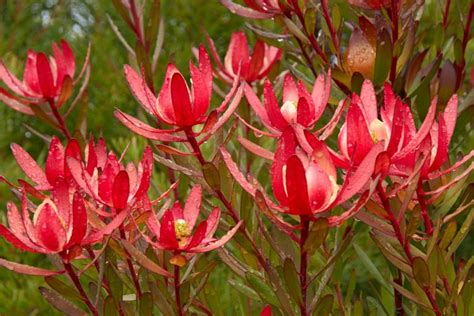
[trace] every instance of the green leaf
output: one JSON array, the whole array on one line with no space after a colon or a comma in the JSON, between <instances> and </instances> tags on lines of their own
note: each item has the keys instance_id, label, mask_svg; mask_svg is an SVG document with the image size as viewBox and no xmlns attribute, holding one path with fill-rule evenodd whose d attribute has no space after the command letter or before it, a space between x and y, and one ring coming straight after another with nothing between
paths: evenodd
<instances>
[{"instance_id":1,"label":"green leaf","mask_svg":"<svg viewBox=\"0 0 474 316\"><path fill-rule=\"evenodd\" d=\"M144 292L142 296L139 301L139 315L142 316L149 316L153 315L153 297L151 293L152 292Z\"/></svg>"},{"instance_id":2,"label":"green leaf","mask_svg":"<svg viewBox=\"0 0 474 316\"><path fill-rule=\"evenodd\" d=\"M442 104L446 104L451 96L455 93L456 88L457 74L453 64L448 60L446 60L439 74L438 100Z\"/></svg>"},{"instance_id":3,"label":"green leaf","mask_svg":"<svg viewBox=\"0 0 474 316\"><path fill-rule=\"evenodd\" d=\"M167 271L158 265L147 257L141 252L137 249L129 242L125 240L122 240L122 244L127 251L139 264L145 268L150 271L166 277L172 277L172 275Z\"/></svg>"},{"instance_id":4,"label":"green leaf","mask_svg":"<svg viewBox=\"0 0 474 316\"><path fill-rule=\"evenodd\" d=\"M219 190L221 185L220 179L220 175L218 170L215 165L209 162L206 162L202 167L202 171L207 184L214 190Z\"/></svg>"},{"instance_id":5,"label":"green leaf","mask_svg":"<svg viewBox=\"0 0 474 316\"><path fill-rule=\"evenodd\" d=\"M246 278L250 285L260 297L263 301L264 302L268 303L275 306L279 306L280 305L273 292L273 291L270 286L265 283L260 277L255 274L251 272L247 272L246 274Z\"/></svg>"},{"instance_id":6,"label":"green leaf","mask_svg":"<svg viewBox=\"0 0 474 316\"><path fill-rule=\"evenodd\" d=\"M314 34L316 26L316 17L317 19L316 13L316 9L312 8L309 9L305 11L304 20L306 30L311 34Z\"/></svg>"},{"instance_id":7,"label":"green leaf","mask_svg":"<svg viewBox=\"0 0 474 316\"><path fill-rule=\"evenodd\" d=\"M363 312L364 312L363 308L363 304L362 304L361 300L356 300L353 305L352 311L351 315L354 316L363 316Z\"/></svg>"},{"instance_id":8,"label":"green leaf","mask_svg":"<svg viewBox=\"0 0 474 316\"><path fill-rule=\"evenodd\" d=\"M313 314L314 315L321 315L325 316L326 315L330 315L332 311L332 308L334 300L334 296L332 294L328 294L326 295L320 299L319 303Z\"/></svg>"},{"instance_id":9,"label":"green leaf","mask_svg":"<svg viewBox=\"0 0 474 316\"><path fill-rule=\"evenodd\" d=\"M48 285L57 292L66 297L70 299L74 299L81 300L81 298L79 294L76 289L65 283L55 276L47 276L49 277L45 277L45 280Z\"/></svg>"},{"instance_id":10,"label":"green leaf","mask_svg":"<svg viewBox=\"0 0 474 316\"><path fill-rule=\"evenodd\" d=\"M165 315L174 315L173 308L174 302L169 293L166 284L161 276L156 282L149 282L149 287L151 291L153 297L153 301L157 306L160 311Z\"/></svg>"},{"instance_id":11,"label":"green leaf","mask_svg":"<svg viewBox=\"0 0 474 316\"><path fill-rule=\"evenodd\" d=\"M229 284L236 290L244 295L254 301L261 301L261 300L258 294L251 288L242 283L241 281L233 279L229 279L231 280L228 280Z\"/></svg>"},{"instance_id":12,"label":"green leaf","mask_svg":"<svg viewBox=\"0 0 474 316\"><path fill-rule=\"evenodd\" d=\"M255 225L254 224L254 217L256 213L254 211L253 199L250 194L245 191L242 190L242 192L240 196L240 216L241 218L244 222L246 227L250 232L254 232Z\"/></svg>"},{"instance_id":13,"label":"green leaf","mask_svg":"<svg viewBox=\"0 0 474 316\"><path fill-rule=\"evenodd\" d=\"M55 308L59 311L67 315L74 316L84 316L87 314L81 310L70 302L65 299L58 293L48 288L43 287L39 287L39 290L42 296Z\"/></svg>"},{"instance_id":14,"label":"green leaf","mask_svg":"<svg viewBox=\"0 0 474 316\"><path fill-rule=\"evenodd\" d=\"M412 274L411 268L401 254L389 243L385 237L374 233L371 233L370 235L385 258L392 264L400 270L410 275Z\"/></svg>"},{"instance_id":15,"label":"green leaf","mask_svg":"<svg viewBox=\"0 0 474 316\"><path fill-rule=\"evenodd\" d=\"M346 291L344 302L344 303L347 307L352 299L354 291L356 287L357 281L357 275L355 269L352 269L350 273L350 276Z\"/></svg>"},{"instance_id":16,"label":"green leaf","mask_svg":"<svg viewBox=\"0 0 474 316\"><path fill-rule=\"evenodd\" d=\"M445 250L449 245L452 241L456 233L457 229L457 225L456 221L452 220L447 225L441 240L439 243L439 247L441 250Z\"/></svg>"},{"instance_id":17,"label":"green leaf","mask_svg":"<svg viewBox=\"0 0 474 316\"><path fill-rule=\"evenodd\" d=\"M145 30L145 34L146 40L148 44L149 45L155 41L157 37L160 21L160 1L158 0L153 0L151 6L149 10L150 13L148 18L148 22L147 26Z\"/></svg>"},{"instance_id":18,"label":"green leaf","mask_svg":"<svg viewBox=\"0 0 474 316\"><path fill-rule=\"evenodd\" d=\"M283 269L283 275L285 282L286 287L289 294L294 299L296 303L301 304L302 300L301 287L299 281L299 276L298 272L294 263L290 258L286 258L284 262Z\"/></svg>"},{"instance_id":19,"label":"green leaf","mask_svg":"<svg viewBox=\"0 0 474 316\"><path fill-rule=\"evenodd\" d=\"M293 34L293 35L304 43L309 43L309 41L307 37L306 36L296 24L291 20L289 18L283 17L283 21L287 27L290 33Z\"/></svg>"},{"instance_id":20,"label":"green leaf","mask_svg":"<svg viewBox=\"0 0 474 316\"><path fill-rule=\"evenodd\" d=\"M422 288L425 287L429 287L430 285L430 274L428 266L426 262L423 258L419 257L415 257L413 260L412 264L413 270L413 275L415 280Z\"/></svg>"},{"instance_id":21,"label":"green leaf","mask_svg":"<svg viewBox=\"0 0 474 316\"><path fill-rule=\"evenodd\" d=\"M351 78L351 91L355 93L360 94L361 89L364 81L364 77L361 73L357 72L354 72Z\"/></svg>"},{"instance_id":22,"label":"green leaf","mask_svg":"<svg viewBox=\"0 0 474 316\"><path fill-rule=\"evenodd\" d=\"M438 259L437 250L434 250L428 257L427 262L430 278L430 283L429 285L433 292L436 288L436 282L438 274Z\"/></svg>"},{"instance_id":23,"label":"green leaf","mask_svg":"<svg viewBox=\"0 0 474 316\"><path fill-rule=\"evenodd\" d=\"M129 15L129 11L125 6L121 0L112 0L112 2L114 6L121 16L131 29L133 29L133 24L131 20Z\"/></svg>"},{"instance_id":24,"label":"green leaf","mask_svg":"<svg viewBox=\"0 0 474 316\"><path fill-rule=\"evenodd\" d=\"M377 42L376 53L373 82L377 86L381 85L386 80L391 68L392 56L392 46L391 39L390 35L386 29L383 29L378 35Z\"/></svg>"},{"instance_id":25,"label":"green leaf","mask_svg":"<svg viewBox=\"0 0 474 316\"><path fill-rule=\"evenodd\" d=\"M307 239L304 245L304 249L311 255L319 248L326 239L328 232L328 221L324 218L319 219L311 225L309 234Z\"/></svg>"},{"instance_id":26,"label":"green leaf","mask_svg":"<svg viewBox=\"0 0 474 316\"><path fill-rule=\"evenodd\" d=\"M353 246L356 252L361 260L363 264L369 272L371 276L375 278L383 287L389 291L390 291L390 287L387 282L386 279L382 275L369 257L358 245L354 243Z\"/></svg>"},{"instance_id":27,"label":"green leaf","mask_svg":"<svg viewBox=\"0 0 474 316\"><path fill-rule=\"evenodd\" d=\"M103 309L103 315L106 316L113 316L118 315L114 299L112 296L108 296L105 300L104 302Z\"/></svg>"},{"instance_id":28,"label":"green leaf","mask_svg":"<svg viewBox=\"0 0 474 316\"><path fill-rule=\"evenodd\" d=\"M149 54L146 50L141 41L137 40L136 43L135 48L135 52L137 60L138 65L140 69L140 71L143 71L145 80L148 87L153 88L153 79L151 65L150 61Z\"/></svg>"},{"instance_id":29,"label":"green leaf","mask_svg":"<svg viewBox=\"0 0 474 316\"><path fill-rule=\"evenodd\" d=\"M117 274L111 263L108 263L107 265L106 263L105 276L109 282L109 286L112 294L113 299L118 303L121 302L123 294L123 284L121 280Z\"/></svg>"},{"instance_id":30,"label":"green leaf","mask_svg":"<svg viewBox=\"0 0 474 316\"><path fill-rule=\"evenodd\" d=\"M416 295L403 287L399 285L394 282L392 282L392 285L395 289L397 291L408 299L425 308L429 310L431 310L431 307L427 305L424 301L420 300L417 295Z\"/></svg>"},{"instance_id":31,"label":"green leaf","mask_svg":"<svg viewBox=\"0 0 474 316\"><path fill-rule=\"evenodd\" d=\"M452 256L452 255L457 249L461 243L470 231L474 217L474 207L469 213L465 219L461 227L456 235L453 240L451 244L448 248L448 250L444 258L448 258Z\"/></svg>"}]
</instances>

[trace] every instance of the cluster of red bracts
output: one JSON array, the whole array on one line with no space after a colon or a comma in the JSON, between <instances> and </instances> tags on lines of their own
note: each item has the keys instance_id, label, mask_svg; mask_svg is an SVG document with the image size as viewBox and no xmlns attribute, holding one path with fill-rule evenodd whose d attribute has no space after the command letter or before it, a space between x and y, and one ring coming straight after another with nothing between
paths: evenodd
<instances>
[{"instance_id":1,"label":"cluster of red bracts","mask_svg":"<svg viewBox=\"0 0 474 316\"><path fill-rule=\"evenodd\" d=\"M383 107L378 107L373 85L368 80L364 83L360 94L341 101L328 122L318 130L314 129L327 107L331 90L331 72L317 77L310 93L304 83L287 74L283 78L282 100L278 100L271 82L267 79L263 84L263 103L251 84L257 85L280 57L281 51L258 41L250 55L244 33L235 33L232 38L223 65L210 39L209 45L218 68L214 74L232 86L222 102L216 109L209 111L213 89L213 71L209 57L203 45L198 48L198 65L190 64L191 88L175 65L169 63L159 95L154 95L140 74L127 65L123 68L131 91L146 111L155 118L158 127L153 127L117 109L115 115L126 127L145 138L166 143L189 142L194 154L205 164L199 146L234 116L256 133L277 139L276 153L271 152L245 139L239 139L240 143L253 153L271 161L271 185L276 202L266 195L260 185L243 174L224 147L220 147L220 153L232 176L250 195L264 203L269 210L265 215L282 230L296 239L293 231L302 227L289 224L281 214L299 215L307 220L326 218L330 226L336 226L353 216L363 207L380 181L388 176L397 186L388 194L393 196L418 175L417 200L426 205L472 170L473 164L461 174L435 191L423 192L423 183L452 171L471 159L474 154L470 154L449 168L439 171L448 159L448 147L455 125L457 110L457 97L453 96L436 120L437 102L433 101L421 126L417 130L410 108L396 96L389 85L385 85ZM12 150L17 162L34 184L20 180L20 187L14 187L22 196L22 214L12 203L7 207L10 230L0 225L0 234L21 250L46 253L59 253L70 259L80 255L81 247L99 242L106 236L116 237L116 230L123 230L125 221L137 228L136 217L148 213L146 224L148 232L140 231L144 239L157 249L172 251L175 255L204 252L220 247L232 237L240 226L240 221L219 241L212 237L220 220L220 209L215 209L193 232L200 209L202 192L199 185L192 189L184 208L177 202L157 218L152 207L166 195L152 201L147 198L154 161L151 148L146 148L139 164L124 164L113 152L109 152L103 139L95 143L92 137L84 152L73 138L64 147L57 138L52 138L44 171L23 148L14 143ZM54 56L49 63L43 54L29 53L23 84L13 77L1 63L0 77L12 91L35 102L57 98L64 82L74 75L74 57L66 43L62 41L62 50L53 45ZM244 95L266 131L239 116L235 111ZM282 2L262 1L247 1L252 10L277 10ZM330 148L324 141L332 134L344 116L338 137L339 152ZM429 234L430 218L424 208L425 225ZM28 194L41 201L37 208L28 198ZM343 205L345 210L334 215L335 208ZM30 220L29 209L34 209L34 220ZM197 133L196 125L204 125Z\"/></svg>"},{"instance_id":2,"label":"cluster of red bracts","mask_svg":"<svg viewBox=\"0 0 474 316\"><path fill-rule=\"evenodd\" d=\"M233 34L223 66L210 39L209 44L218 68L215 75L226 82L233 80L233 86L217 112L222 112L230 95L236 91L236 78L241 77L243 82L241 87L249 104L267 131L261 130L237 115L233 106L227 108L226 113L231 112L249 128L261 135L277 138L277 149L274 154L245 139L239 139L242 145L255 154L273 161L271 171L273 192L278 204L265 196L266 204L276 213L268 214L284 231L289 232L296 227L284 223L283 219L277 216L278 212L305 216L314 220L326 216L330 225L339 225L357 212L370 197L378 181L387 176L395 177L400 189L412 180L418 161L424 158L420 181L420 189L425 179L431 179L448 158L448 145L453 132L457 110L457 97L453 96L436 122L436 99L432 103L423 123L417 131L410 108L396 96L389 85L385 86L383 105L378 112L376 95L372 83L367 80L363 85L360 96L355 94L348 100L342 100L327 124L314 132L314 127L326 109L331 91L331 74L317 76L310 94L302 81L296 82L290 74L284 75L281 102L280 104L270 81L266 79L263 85L263 103L259 98L250 84L259 79L255 64L262 65L261 73L268 73L267 67L253 60L266 52L269 65L279 57L279 53L258 43L251 58L248 51L247 40L242 33ZM208 107L211 88L211 66L202 45L199 50L199 67L201 74L206 72L210 82L202 92L195 88L200 85L195 68L191 64L191 75L194 87L191 94L181 75L172 65L157 99L147 89L143 79L127 67L126 72L130 87L141 104L161 122L174 126L173 130L159 130L137 122L126 114L118 112L117 116L124 124L139 134L152 139L164 141L186 141L183 132L198 124L205 123L204 131L209 131L209 119L203 116ZM248 193L255 197L262 193L255 181L249 181L240 171L225 148L221 148L221 153L232 175ZM328 147L323 141L333 133L345 112L345 118L338 135L339 152ZM352 207L337 215L327 216L335 207L356 197ZM187 115L187 123L169 118L183 116ZM223 114L219 121L218 128L229 118ZM199 99L206 99L204 107L195 102ZM470 159L471 154L453 168ZM456 180L443 186L451 186ZM170 113L167 117L163 115L165 111ZM463 175L469 174L470 167ZM429 226L429 219L424 225Z\"/></svg>"},{"instance_id":3,"label":"cluster of red bracts","mask_svg":"<svg viewBox=\"0 0 474 316\"><path fill-rule=\"evenodd\" d=\"M153 212L153 206L168 195L169 190L157 199L150 201L148 195L153 166L152 152L150 146L145 149L142 159L136 167L133 163L123 164L112 151L108 151L104 140L100 138L96 144L92 137L83 153L77 141L73 139L64 147L55 136L51 141L44 170L37 163L20 145L12 144L12 151L17 162L34 185L20 179L18 187L2 178L21 196L21 214L14 203L9 202L7 215L9 228L0 224L0 235L17 248L25 251L49 254L58 254L67 262L82 255L83 248L102 241L106 236L121 238L118 233L128 220L128 227L138 228L137 218L148 217L147 226L156 239L141 232L146 240L158 249L165 249L177 254L184 252L196 253L209 251L222 246L234 235L240 224L237 225L219 240L212 237L219 224L220 210L216 207L207 220L200 224L192 236L192 231L199 214L201 202L201 189L198 185L192 190L183 210L178 202L161 216L161 229L159 222ZM2 259L0 264L16 271L31 274L47 275L55 272L40 269L22 268L23 266ZM34 206L33 199L42 201L38 206ZM32 211L34 220L29 217ZM181 266L187 261L180 261Z\"/></svg>"},{"instance_id":4,"label":"cluster of red bracts","mask_svg":"<svg viewBox=\"0 0 474 316\"><path fill-rule=\"evenodd\" d=\"M8 87L9 91L0 88L0 100L8 106L17 111L30 115L35 115L31 107L47 103L53 104L57 108L61 107L64 103L71 95L72 87L83 74L87 63L84 63L84 67L79 76L75 79L76 69L76 61L72 50L66 41L61 40L60 45L53 43L53 55L48 57L42 52L36 52L28 49L27 57L23 74L23 79L21 82L6 66L0 59L0 80Z\"/></svg>"}]
</instances>

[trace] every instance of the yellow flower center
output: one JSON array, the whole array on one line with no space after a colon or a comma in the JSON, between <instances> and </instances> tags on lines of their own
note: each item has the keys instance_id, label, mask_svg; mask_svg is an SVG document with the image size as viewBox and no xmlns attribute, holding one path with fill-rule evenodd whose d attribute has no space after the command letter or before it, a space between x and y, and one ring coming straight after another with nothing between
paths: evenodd
<instances>
[{"instance_id":1,"label":"yellow flower center","mask_svg":"<svg viewBox=\"0 0 474 316\"><path fill-rule=\"evenodd\" d=\"M283 116L288 123L295 123L297 119L297 109L298 107L297 102L291 100L287 100L282 106L280 110Z\"/></svg>"},{"instance_id":2,"label":"yellow flower center","mask_svg":"<svg viewBox=\"0 0 474 316\"><path fill-rule=\"evenodd\" d=\"M369 128L370 134L374 143L376 143L382 140L387 140L387 132L384 123L377 119L375 119L370 123Z\"/></svg>"},{"instance_id":3,"label":"yellow flower center","mask_svg":"<svg viewBox=\"0 0 474 316\"><path fill-rule=\"evenodd\" d=\"M181 247L185 245L187 241L187 239L190 235L191 233L189 229L188 223L183 219L179 219L174 222L176 237L176 238L178 242Z\"/></svg>"}]
</instances>

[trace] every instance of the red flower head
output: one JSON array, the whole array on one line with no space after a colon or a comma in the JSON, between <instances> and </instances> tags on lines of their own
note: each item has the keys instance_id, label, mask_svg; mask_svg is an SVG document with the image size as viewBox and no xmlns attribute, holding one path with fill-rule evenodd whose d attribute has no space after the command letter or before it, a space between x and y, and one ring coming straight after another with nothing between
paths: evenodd
<instances>
[{"instance_id":1,"label":"red flower head","mask_svg":"<svg viewBox=\"0 0 474 316\"><path fill-rule=\"evenodd\" d=\"M396 173L401 173L392 168L394 163L402 167L406 165L412 166L415 162L415 149L419 147L429 133L435 119L436 100L433 101L423 123L417 132L410 108L395 96L390 86L386 84L384 88L384 104L380 111L381 120L379 119L376 96L372 83L366 79L363 85L360 97L354 94L345 121L341 128L338 139L339 147L343 157L334 156L339 165L347 168L351 165L359 165L364 158L374 145L383 141L385 150L390 158L392 165L391 170Z\"/></svg>"},{"instance_id":2,"label":"red flower head","mask_svg":"<svg viewBox=\"0 0 474 316\"><path fill-rule=\"evenodd\" d=\"M147 197L153 165L153 160L151 148L147 147L144 152L141 162L136 167L132 162L125 166L118 160L114 153L110 152L106 157L102 157L103 162L96 164L93 169L94 164L84 163L74 157L68 157L67 161L68 167L72 175L78 186L98 203L113 209L113 213L119 212L125 209L130 209L140 203L143 202L147 203ZM105 215L110 216L107 212ZM93 160L98 158L91 158Z\"/></svg>"},{"instance_id":3,"label":"red flower head","mask_svg":"<svg viewBox=\"0 0 474 316\"><path fill-rule=\"evenodd\" d=\"M67 162L67 157L71 157L78 160L82 160L81 150L76 140L70 140L65 149L57 137L53 137L50 144L44 170L40 167L32 157L20 146L16 144L11 145L12 152L18 164L29 178L35 183L35 189L39 191L47 191L52 190L58 179L63 179L70 184L75 184L71 175ZM105 142L101 138L96 146L91 138L86 152L87 160L87 171L91 174L94 169L104 167L106 156Z\"/></svg>"},{"instance_id":4,"label":"red flower head","mask_svg":"<svg viewBox=\"0 0 474 316\"><path fill-rule=\"evenodd\" d=\"M20 250L38 253L48 254L61 253L62 256L70 260L80 255L80 248L87 231L87 214L84 201L79 192L74 192L63 179L58 179L53 189L52 199L45 198L41 204L34 209L33 214L33 220L30 219L30 212L31 204L27 199L25 191L23 189L21 215L15 204L9 202L7 205L8 210L7 214L9 229L0 224L0 234L14 246Z\"/></svg>"},{"instance_id":5,"label":"red flower head","mask_svg":"<svg viewBox=\"0 0 474 316\"><path fill-rule=\"evenodd\" d=\"M300 81L296 84L291 75L287 74L284 79L282 105L279 106L271 83L267 80L264 85L264 106L260 101L250 86L246 86L244 91L249 103L267 129L277 136L281 134L289 125L298 125L307 128L313 127L324 111L330 95L331 72L327 76L319 75L314 85L312 94L309 94L304 84Z\"/></svg>"},{"instance_id":6,"label":"red flower head","mask_svg":"<svg viewBox=\"0 0 474 316\"><path fill-rule=\"evenodd\" d=\"M243 0L247 6L243 6L235 3L231 0L221 0L221 3L228 8L231 12L240 16L255 19L268 19L274 17L275 15L282 14L289 9L288 2L292 1L270 0Z\"/></svg>"},{"instance_id":7,"label":"red flower head","mask_svg":"<svg viewBox=\"0 0 474 316\"><path fill-rule=\"evenodd\" d=\"M184 207L181 206L179 202L176 202L171 209L165 211L159 223L155 215L150 216L147 222L148 228L156 238L156 241L145 235L145 237L155 248L169 250L179 254L180 252L199 253L210 251L222 246L230 240L241 225L241 221L225 235L221 239L217 240L213 236L218 226L220 218L220 209L214 208L207 219L199 224L193 233L194 228L200 211L202 195L201 187L197 184L191 191Z\"/></svg>"},{"instance_id":8,"label":"red flower head","mask_svg":"<svg viewBox=\"0 0 474 316\"><path fill-rule=\"evenodd\" d=\"M249 83L262 79L269 73L272 67L281 57L281 50L275 47L270 46L259 40L255 44L252 55L250 55L247 38L244 32L237 32L232 35L223 65L216 50L212 39L208 37L208 42L214 59L218 67L217 75L225 81L231 84L239 74L242 79Z\"/></svg>"},{"instance_id":9,"label":"red flower head","mask_svg":"<svg viewBox=\"0 0 474 316\"><path fill-rule=\"evenodd\" d=\"M328 222L330 226L338 225L356 213L364 204L370 195L367 189L374 171L376 161L383 148L380 143L373 147L359 167L350 169L345 176L342 185L338 184L336 167L332 159L326 144L307 131L297 131L287 128L279 139L277 150L274 156L268 157L273 159L271 171L273 192L280 205L273 203L269 197L264 196L264 201L270 209L280 212L298 215L308 215L313 216L331 211L335 207L353 197L357 194L363 192L357 203L342 214L328 217ZM221 148L222 157L232 175L245 191L255 197L259 194L264 194L258 186L250 181L241 173L229 154L225 149ZM281 219L277 219L269 212L270 219L280 228L291 235L294 228L290 226ZM370 186L371 191L374 186Z\"/></svg>"},{"instance_id":10,"label":"red flower head","mask_svg":"<svg viewBox=\"0 0 474 316\"><path fill-rule=\"evenodd\" d=\"M199 68L190 63L190 68L192 83L192 90L190 90L183 76L173 64L169 64L165 77L164 83L158 97L153 94L146 84L145 80L140 76L129 66L125 66L125 75L131 91L147 112L155 116L160 121L175 127L177 129L157 129L146 124L129 115L117 110L114 115L127 127L136 133L150 139L168 142L175 142L186 141L186 137L172 135L183 130L189 130L195 125L211 121L203 131L210 135L228 120L239 104L242 94L242 88L238 89L239 78L235 79L232 88L219 107L208 116L208 111L212 94L212 70L209 58L202 44L199 48ZM222 113L220 117L216 119L216 113ZM232 99L228 108L227 106Z\"/></svg>"},{"instance_id":11,"label":"red flower head","mask_svg":"<svg viewBox=\"0 0 474 316\"><path fill-rule=\"evenodd\" d=\"M375 165L375 159L381 150L381 146L374 147L367 155L360 167L347 175L344 182L340 187L337 183L337 172L326 144L320 141L309 132L305 132L304 136L296 136L292 129L287 129L280 138L271 171L273 192L276 198L284 208L284 212L297 215L309 215L321 213L329 210L350 198L364 188L370 179Z\"/></svg>"},{"instance_id":12,"label":"red flower head","mask_svg":"<svg viewBox=\"0 0 474 316\"><path fill-rule=\"evenodd\" d=\"M0 99L15 110L28 114L33 114L29 106L56 100L59 98L63 90L69 90L72 84L76 68L74 54L66 41L62 40L60 46L53 42L53 56L48 57L42 52L39 53L29 50L27 54L27 59L24 71L23 80L22 82L12 74L0 60L0 80L3 81L13 94L0 88Z\"/></svg>"}]
</instances>

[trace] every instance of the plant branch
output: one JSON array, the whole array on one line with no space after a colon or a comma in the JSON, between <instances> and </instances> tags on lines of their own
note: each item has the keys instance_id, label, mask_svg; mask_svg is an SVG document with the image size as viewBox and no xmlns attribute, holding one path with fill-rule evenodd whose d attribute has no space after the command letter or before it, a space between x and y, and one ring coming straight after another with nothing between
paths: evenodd
<instances>
[{"instance_id":1,"label":"plant branch","mask_svg":"<svg viewBox=\"0 0 474 316\"><path fill-rule=\"evenodd\" d=\"M141 299L142 293L139 281L135 270L132 262L130 258L130 254L124 249L125 252L127 256L126 262L134 284L136 291L137 299ZM121 239L126 240L125 230L124 229L122 224L119 229Z\"/></svg>"},{"instance_id":2,"label":"plant branch","mask_svg":"<svg viewBox=\"0 0 474 316\"><path fill-rule=\"evenodd\" d=\"M421 181L419 181L416 192L417 192L417 195L418 201L420 205L421 210L421 214L423 218L425 229L428 236L431 236L433 232L433 228L431 220L429 216L426 203L424 197L424 192L423 190Z\"/></svg>"},{"instance_id":3,"label":"plant branch","mask_svg":"<svg viewBox=\"0 0 474 316\"><path fill-rule=\"evenodd\" d=\"M71 135L68 129L62 116L58 110L53 99L49 99L48 102L50 108L54 116L58 123L61 130L65 137L69 140L71 139Z\"/></svg>"},{"instance_id":4,"label":"plant branch","mask_svg":"<svg viewBox=\"0 0 474 316\"><path fill-rule=\"evenodd\" d=\"M96 308L92 303L88 297L84 289L81 284L79 279L72 266L69 262L64 259L63 260L63 264L65 268L65 269L72 281L74 285L79 292L81 296L83 302L86 304L92 315L96 316L100 315L99 314Z\"/></svg>"},{"instance_id":5,"label":"plant branch","mask_svg":"<svg viewBox=\"0 0 474 316\"><path fill-rule=\"evenodd\" d=\"M399 9L399 1L401 0L391 0L391 5L392 37L392 47L395 47L396 43L398 39ZM392 57L392 58L390 74L390 80L393 86L396 75L396 74L398 58L394 53Z\"/></svg>"},{"instance_id":6,"label":"plant branch","mask_svg":"<svg viewBox=\"0 0 474 316\"><path fill-rule=\"evenodd\" d=\"M410 245L407 239L403 237L400 227L400 224L393 213L388 199L384 189L382 186L381 182L378 182L377 187L378 194L382 202L384 208L387 213L389 219L393 228L397 239L404 250L407 258L411 267L413 267L413 256L411 252ZM434 295L429 287L423 287L424 292L430 301L433 310L437 316L441 316L442 315Z\"/></svg>"},{"instance_id":7,"label":"plant branch","mask_svg":"<svg viewBox=\"0 0 474 316\"><path fill-rule=\"evenodd\" d=\"M178 265L175 265L174 268L174 280L175 298L177 311L177 315L180 316L184 315L182 309L181 305L180 292L180 269Z\"/></svg>"},{"instance_id":8,"label":"plant branch","mask_svg":"<svg viewBox=\"0 0 474 316\"><path fill-rule=\"evenodd\" d=\"M323 16L329 29L331 38L337 54L339 55L340 53L340 47L339 42L335 28L331 18L329 14L328 1L329 0L320 0L323 13Z\"/></svg>"},{"instance_id":9,"label":"plant branch","mask_svg":"<svg viewBox=\"0 0 474 316\"><path fill-rule=\"evenodd\" d=\"M305 216L301 214L300 221L302 226L300 240L299 239L300 257L300 285L302 293L302 301L300 305L301 316L305 316L308 315L307 306L307 274L308 258L308 254L304 247L306 241L308 237L309 231L309 226L310 220Z\"/></svg>"}]
</instances>

